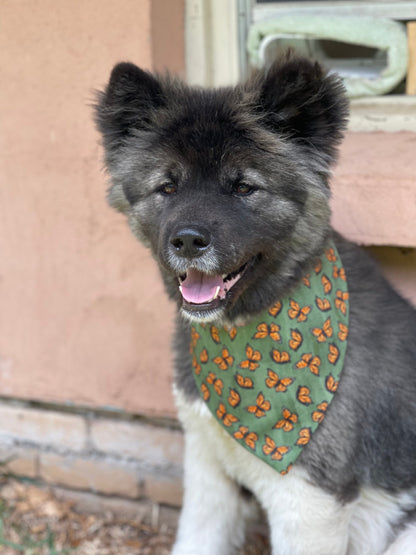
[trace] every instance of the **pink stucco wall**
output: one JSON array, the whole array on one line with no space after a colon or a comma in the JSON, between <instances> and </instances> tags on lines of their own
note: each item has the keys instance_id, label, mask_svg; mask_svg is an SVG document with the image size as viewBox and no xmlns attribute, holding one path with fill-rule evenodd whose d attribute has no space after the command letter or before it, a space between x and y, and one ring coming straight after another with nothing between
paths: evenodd
<instances>
[{"instance_id":1,"label":"pink stucco wall","mask_svg":"<svg viewBox=\"0 0 416 555\"><path fill-rule=\"evenodd\" d=\"M97 406L114 406L128 410L168 412L172 410L169 388L168 341L161 340L162 347L154 348L155 336L167 336L171 311L164 298L158 276L146 253L131 237L122 218L109 209L105 200L106 184L101 162L102 154L98 135L93 126L91 104L95 89L106 84L112 65L121 60L131 60L147 68L168 66L179 72L183 69L183 2L170 2L170 20L161 21L155 10L161 3L148 0L88 1L45 0L38 2L17 0L0 3L0 64L2 77L0 91L1 132L0 137L0 395ZM170 50L154 46L151 34L161 26L170 28ZM178 23L171 29L174 17Z\"/></svg>"},{"instance_id":2,"label":"pink stucco wall","mask_svg":"<svg viewBox=\"0 0 416 555\"><path fill-rule=\"evenodd\" d=\"M401 294L416 306L416 132L405 131L388 133L380 131L371 133L348 133L342 145L340 158L333 177L333 196L332 203L334 227L350 239L361 244L375 247L369 250L380 263L386 276Z\"/></svg>"},{"instance_id":3,"label":"pink stucco wall","mask_svg":"<svg viewBox=\"0 0 416 555\"><path fill-rule=\"evenodd\" d=\"M416 247L416 133L408 131L398 132L380 132L369 133L347 133L341 149L339 163L335 169L333 183L333 220L335 225L352 240L361 243L375 245L397 245L411 247Z\"/></svg>"},{"instance_id":4,"label":"pink stucco wall","mask_svg":"<svg viewBox=\"0 0 416 555\"><path fill-rule=\"evenodd\" d=\"M109 209L105 200L105 178L101 165L102 151L92 121L90 105L94 89L104 85L114 62L129 59L147 68L168 68L183 74L183 0L130 0L44 1L15 0L0 3L1 130L0 135L0 396L102 407L113 407L139 413L169 415L175 414L170 390L171 368L169 347L174 308L167 302L154 264L147 252L132 238L123 218ZM411 204L415 189L414 134L349 136L343 148L340 165L334 177L334 223L343 231L364 242L398 245L415 246L414 220ZM416 276L415 258L404 271L405 276Z\"/></svg>"}]
</instances>

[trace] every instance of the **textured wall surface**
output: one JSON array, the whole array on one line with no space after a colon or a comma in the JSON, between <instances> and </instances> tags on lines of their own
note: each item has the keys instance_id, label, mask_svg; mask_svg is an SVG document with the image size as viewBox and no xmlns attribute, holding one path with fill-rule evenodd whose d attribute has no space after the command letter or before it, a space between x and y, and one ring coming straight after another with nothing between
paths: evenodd
<instances>
[{"instance_id":1,"label":"textured wall surface","mask_svg":"<svg viewBox=\"0 0 416 555\"><path fill-rule=\"evenodd\" d=\"M342 145L339 163L335 170L333 182L333 225L353 241L368 245L392 245L416 248L416 132L407 131L395 132L379 132L348 133Z\"/></svg>"},{"instance_id":2,"label":"textured wall surface","mask_svg":"<svg viewBox=\"0 0 416 555\"><path fill-rule=\"evenodd\" d=\"M109 209L105 200L106 178L101 168L102 151L92 121L91 105L95 88L105 85L114 62L129 59L146 68L162 70L165 66L182 75L184 70L183 0L125 0L113 1L18 0L0 3L0 64L2 77L0 99L0 396L95 407L109 407L142 414L173 416L175 412L170 391L171 375L170 339L174 310L166 298L154 263L147 252L133 239L122 217ZM333 181L335 226L348 236L366 244L415 246L415 133L356 133L348 135ZM406 256L398 264L388 257L388 267L406 291L415 293L416 264L414 256Z\"/></svg>"},{"instance_id":3,"label":"textured wall surface","mask_svg":"<svg viewBox=\"0 0 416 555\"><path fill-rule=\"evenodd\" d=\"M71 2L50 0L35 3L24 0L0 3L0 62L2 77L0 96L1 127L0 152L0 395L98 406L112 406L131 411L174 413L169 384L170 375L169 334L172 310L165 299L157 272L148 255L131 237L123 219L108 207L105 200L106 178L102 170L102 152L92 120L91 104L95 89L106 84L113 64L121 60L130 60L148 69L170 67L179 73L183 67L183 1L169 2L169 19L164 18L158 1L136 0ZM152 44L153 36L160 36L169 26L170 48L166 48L167 32L160 44Z\"/></svg>"}]
</instances>

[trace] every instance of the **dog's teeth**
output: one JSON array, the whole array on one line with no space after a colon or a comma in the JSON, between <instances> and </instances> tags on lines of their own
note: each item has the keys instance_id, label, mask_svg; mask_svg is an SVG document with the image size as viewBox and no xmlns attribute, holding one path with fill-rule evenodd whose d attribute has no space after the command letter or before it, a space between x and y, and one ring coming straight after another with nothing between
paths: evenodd
<instances>
[{"instance_id":1,"label":"dog's teeth","mask_svg":"<svg viewBox=\"0 0 416 555\"><path fill-rule=\"evenodd\" d=\"M221 288L219 287L221 286L217 286L215 293L212 299L213 300L215 300L218 296Z\"/></svg>"},{"instance_id":2,"label":"dog's teeth","mask_svg":"<svg viewBox=\"0 0 416 555\"><path fill-rule=\"evenodd\" d=\"M183 295L182 291L182 287L183 286L179 285L179 290L182 295Z\"/></svg>"}]
</instances>

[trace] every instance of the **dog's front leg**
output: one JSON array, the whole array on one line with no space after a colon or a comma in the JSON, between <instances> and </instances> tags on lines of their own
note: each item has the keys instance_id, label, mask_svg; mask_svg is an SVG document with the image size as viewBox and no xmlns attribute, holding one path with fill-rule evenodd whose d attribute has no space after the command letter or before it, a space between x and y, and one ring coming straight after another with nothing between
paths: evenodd
<instances>
[{"instance_id":1,"label":"dog's front leg","mask_svg":"<svg viewBox=\"0 0 416 555\"><path fill-rule=\"evenodd\" d=\"M306 471L300 467L295 465L288 475L277 479L273 479L273 470L265 469L256 484L256 493L267 513L271 532L272 555L348 555L349 525L354 510L355 502L343 504L336 497L325 491L311 482Z\"/></svg>"},{"instance_id":2,"label":"dog's front leg","mask_svg":"<svg viewBox=\"0 0 416 555\"><path fill-rule=\"evenodd\" d=\"M179 413L185 429L184 493L183 509L180 518L176 542L171 555L230 555L243 544L245 533L245 508L238 485L226 475L217 455L211 436L211 426L218 427L209 414L202 414L194 410L185 411L183 404Z\"/></svg>"}]
</instances>

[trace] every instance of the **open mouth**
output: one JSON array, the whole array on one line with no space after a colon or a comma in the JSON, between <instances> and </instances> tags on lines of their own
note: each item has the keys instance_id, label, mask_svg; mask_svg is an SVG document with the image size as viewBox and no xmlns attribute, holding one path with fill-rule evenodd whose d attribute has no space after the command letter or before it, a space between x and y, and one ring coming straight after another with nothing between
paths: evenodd
<instances>
[{"instance_id":1,"label":"open mouth","mask_svg":"<svg viewBox=\"0 0 416 555\"><path fill-rule=\"evenodd\" d=\"M209 275L192 268L189 269L185 275L179 276L179 289L182 295L183 303L183 307L189 311L198 311L211 310L220 307L227 299L232 289L241 279L246 272L253 259L241 266L238 270L226 275Z\"/></svg>"}]
</instances>

